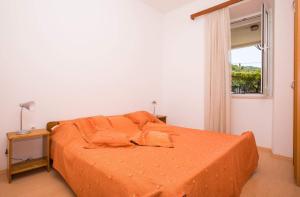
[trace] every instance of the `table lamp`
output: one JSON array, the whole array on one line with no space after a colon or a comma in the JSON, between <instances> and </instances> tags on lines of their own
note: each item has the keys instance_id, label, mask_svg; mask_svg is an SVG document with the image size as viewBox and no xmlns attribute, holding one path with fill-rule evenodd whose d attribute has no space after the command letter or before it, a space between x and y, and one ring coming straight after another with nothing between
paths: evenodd
<instances>
[{"instance_id":1,"label":"table lamp","mask_svg":"<svg viewBox=\"0 0 300 197\"><path fill-rule=\"evenodd\" d=\"M30 102L22 103L20 105L21 109L20 114L20 130L16 132L18 133L16 134L25 134L30 133L30 130L23 130L23 109L28 109L26 110L32 111L35 105L35 102L33 101L28 101Z\"/></svg>"},{"instance_id":2,"label":"table lamp","mask_svg":"<svg viewBox=\"0 0 300 197\"><path fill-rule=\"evenodd\" d=\"M153 115L156 115L156 109L157 101L153 100L155 101L152 101L153 109Z\"/></svg>"}]
</instances>

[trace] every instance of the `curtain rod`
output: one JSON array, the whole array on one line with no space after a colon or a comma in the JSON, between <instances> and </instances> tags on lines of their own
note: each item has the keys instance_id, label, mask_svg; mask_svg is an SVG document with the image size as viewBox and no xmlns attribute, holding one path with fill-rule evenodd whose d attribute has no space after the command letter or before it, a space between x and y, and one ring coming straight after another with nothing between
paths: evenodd
<instances>
[{"instance_id":1,"label":"curtain rod","mask_svg":"<svg viewBox=\"0 0 300 197\"><path fill-rule=\"evenodd\" d=\"M217 5L201 11L193 14L191 15L191 19L193 20L198 17L212 12L222 9L229 6L240 2L244 0L230 0L228 1L227 1L223 3Z\"/></svg>"}]
</instances>

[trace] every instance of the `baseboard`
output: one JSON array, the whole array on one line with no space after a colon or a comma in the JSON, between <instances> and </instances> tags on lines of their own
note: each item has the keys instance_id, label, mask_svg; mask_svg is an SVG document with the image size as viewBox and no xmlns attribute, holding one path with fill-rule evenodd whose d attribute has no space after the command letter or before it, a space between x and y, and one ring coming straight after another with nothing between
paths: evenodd
<instances>
[{"instance_id":1,"label":"baseboard","mask_svg":"<svg viewBox=\"0 0 300 197\"><path fill-rule=\"evenodd\" d=\"M273 154L271 148L269 148L258 146L258 148L257 146L258 150L266 152L269 152Z\"/></svg>"},{"instance_id":2,"label":"baseboard","mask_svg":"<svg viewBox=\"0 0 300 197\"><path fill-rule=\"evenodd\" d=\"M273 153L271 148L262 147L258 147L258 148L260 151L269 152L274 158L287 160L292 161L293 161L293 158L281 155L275 154Z\"/></svg>"}]
</instances>

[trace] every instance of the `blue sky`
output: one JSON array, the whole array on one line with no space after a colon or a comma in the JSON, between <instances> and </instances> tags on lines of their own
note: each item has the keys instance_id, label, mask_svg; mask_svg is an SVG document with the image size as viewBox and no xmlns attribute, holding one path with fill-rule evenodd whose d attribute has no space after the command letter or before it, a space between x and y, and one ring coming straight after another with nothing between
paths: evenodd
<instances>
[{"instance_id":1,"label":"blue sky","mask_svg":"<svg viewBox=\"0 0 300 197\"><path fill-rule=\"evenodd\" d=\"M241 65L248 66L262 67L261 62L261 51L259 50L254 46L249 46L251 47L246 47L234 49L231 52L231 63L233 64L237 64L241 63Z\"/></svg>"}]
</instances>

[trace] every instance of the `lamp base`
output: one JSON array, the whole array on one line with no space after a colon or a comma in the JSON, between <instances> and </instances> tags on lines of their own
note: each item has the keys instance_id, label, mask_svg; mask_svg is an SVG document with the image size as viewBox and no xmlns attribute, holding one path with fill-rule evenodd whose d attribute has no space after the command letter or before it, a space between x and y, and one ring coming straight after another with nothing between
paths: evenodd
<instances>
[{"instance_id":1,"label":"lamp base","mask_svg":"<svg viewBox=\"0 0 300 197\"><path fill-rule=\"evenodd\" d=\"M27 134L32 132L29 130L20 130L15 133L18 135L22 135Z\"/></svg>"}]
</instances>

